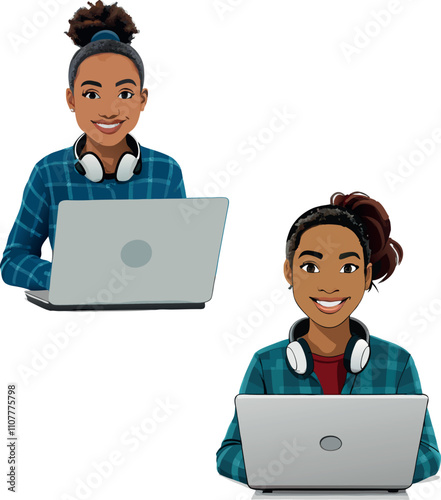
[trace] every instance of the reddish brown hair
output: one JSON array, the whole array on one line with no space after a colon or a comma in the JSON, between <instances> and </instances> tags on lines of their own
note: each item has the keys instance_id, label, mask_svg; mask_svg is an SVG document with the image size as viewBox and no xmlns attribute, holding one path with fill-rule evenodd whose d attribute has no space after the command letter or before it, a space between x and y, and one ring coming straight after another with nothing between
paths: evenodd
<instances>
[{"instance_id":1,"label":"reddish brown hair","mask_svg":"<svg viewBox=\"0 0 441 500\"><path fill-rule=\"evenodd\" d=\"M357 215L362 221L365 227L371 252L370 261L373 267L373 280L380 279L383 281L389 278L403 258L403 250L400 244L390 237L391 227L389 216L383 206L377 201L362 193L355 192L348 195L337 193L331 196L331 204L350 210Z\"/></svg>"}]
</instances>

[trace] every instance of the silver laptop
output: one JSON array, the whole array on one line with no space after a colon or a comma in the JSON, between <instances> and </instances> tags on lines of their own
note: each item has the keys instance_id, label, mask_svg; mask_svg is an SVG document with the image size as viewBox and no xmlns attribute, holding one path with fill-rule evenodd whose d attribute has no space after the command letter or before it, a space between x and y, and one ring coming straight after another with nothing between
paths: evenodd
<instances>
[{"instance_id":1,"label":"silver laptop","mask_svg":"<svg viewBox=\"0 0 441 500\"><path fill-rule=\"evenodd\" d=\"M186 198L182 199L113 200L62 201L59 205L50 284L49 290L24 292L29 301L51 310L100 309L122 309L203 308L212 295L228 205L227 198Z\"/></svg>"},{"instance_id":2,"label":"silver laptop","mask_svg":"<svg viewBox=\"0 0 441 500\"><path fill-rule=\"evenodd\" d=\"M412 483L428 400L427 395L238 395L235 400L247 479L249 487L267 491L285 489L384 489L395 491L408 488Z\"/></svg>"}]
</instances>

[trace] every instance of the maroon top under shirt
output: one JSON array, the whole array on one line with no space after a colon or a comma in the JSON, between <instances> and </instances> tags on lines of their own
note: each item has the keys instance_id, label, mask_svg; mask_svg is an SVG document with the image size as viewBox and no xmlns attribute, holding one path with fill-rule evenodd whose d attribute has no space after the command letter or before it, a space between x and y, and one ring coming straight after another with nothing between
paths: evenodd
<instances>
[{"instance_id":1,"label":"maroon top under shirt","mask_svg":"<svg viewBox=\"0 0 441 500\"><path fill-rule=\"evenodd\" d=\"M347 371L344 366L343 357L344 359L344 354L328 357L311 353L314 361L314 371L317 376L325 394L340 394L345 382Z\"/></svg>"}]
</instances>

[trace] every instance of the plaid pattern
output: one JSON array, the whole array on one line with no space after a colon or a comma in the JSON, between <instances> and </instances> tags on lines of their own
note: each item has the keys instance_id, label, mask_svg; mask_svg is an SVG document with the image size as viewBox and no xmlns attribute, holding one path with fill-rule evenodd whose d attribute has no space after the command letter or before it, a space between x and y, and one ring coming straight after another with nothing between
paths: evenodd
<instances>
[{"instance_id":1,"label":"plaid pattern","mask_svg":"<svg viewBox=\"0 0 441 500\"><path fill-rule=\"evenodd\" d=\"M370 336L371 357L366 367L357 377L348 372L341 394L422 394L419 378L413 359L406 350L390 342ZM254 355L246 373L240 389L240 394L324 394L315 372L308 377L296 374L289 369L286 362L285 351L288 344L288 339L262 349ZM236 412L221 446L217 453L217 467L220 474L244 483L247 483ZM413 482L418 482L437 473L440 465L440 455L428 410L426 412L423 430L419 448Z\"/></svg>"},{"instance_id":2,"label":"plaid pattern","mask_svg":"<svg viewBox=\"0 0 441 500\"><path fill-rule=\"evenodd\" d=\"M36 290L49 288L51 268L51 262L40 259L42 245L48 236L53 249L56 227L58 204L63 200L135 199L166 198L184 198L186 195L180 167L175 160L163 154L141 146L142 169L139 175L134 175L129 181L120 183L113 179L106 179L100 183L94 183L78 173L74 167L76 161L72 147L55 152L47 156L37 163L24 190L22 203L8 240L0 266L3 279L7 284Z\"/></svg>"}]
</instances>

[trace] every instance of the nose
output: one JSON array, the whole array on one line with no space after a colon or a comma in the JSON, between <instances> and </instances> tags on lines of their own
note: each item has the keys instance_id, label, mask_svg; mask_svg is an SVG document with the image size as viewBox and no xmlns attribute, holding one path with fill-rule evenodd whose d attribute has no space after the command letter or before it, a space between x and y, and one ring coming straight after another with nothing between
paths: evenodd
<instances>
[{"instance_id":1,"label":"nose","mask_svg":"<svg viewBox=\"0 0 441 500\"><path fill-rule=\"evenodd\" d=\"M119 106L121 100L116 100L112 98L107 99L102 99L101 106L101 113L99 112L98 114L101 118L109 120L115 119L117 117L122 113Z\"/></svg>"},{"instance_id":2,"label":"nose","mask_svg":"<svg viewBox=\"0 0 441 500\"><path fill-rule=\"evenodd\" d=\"M331 294L337 292L339 292L339 289L332 289L331 287L327 287L327 289L323 288L318 288L318 291L323 292L327 294Z\"/></svg>"},{"instance_id":3,"label":"nose","mask_svg":"<svg viewBox=\"0 0 441 500\"><path fill-rule=\"evenodd\" d=\"M119 112L116 114L104 114L98 113L100 117L106 119L110 119L108 120L112 119L117 118L115 117L119 116Z\"/></svg>"},{"instance_id":4,"label":"nose","mask_svg":"<svg viewBox=\"0 0 441 500\"><path fill-rule=\"evenodd\" d=\"M321 276L317 283L317 287L318 291L328 295L334 294L340 291L339 288L339 282L338 280L339 276L336 276L335 273L330 270L326 271L325 269L322 269L322 272L316 276Z\"/></svg>"}]
</instances>

